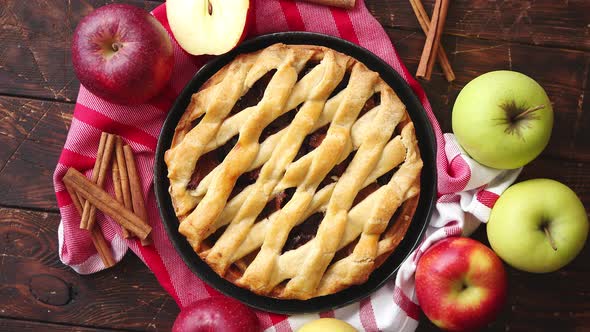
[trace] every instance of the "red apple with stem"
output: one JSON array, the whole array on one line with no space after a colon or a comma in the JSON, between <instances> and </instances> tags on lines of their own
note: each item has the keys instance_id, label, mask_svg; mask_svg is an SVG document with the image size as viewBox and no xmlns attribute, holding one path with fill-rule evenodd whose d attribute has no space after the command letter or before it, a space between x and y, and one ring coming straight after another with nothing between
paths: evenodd
<instances>
[{"instance_id":1,"label":"red apple with stem","mask_svg":"<svg viewBox=\"0 0 590 332\"><path fill-rule=\"evenodd\" d=\"M82 85L94 94L108 101L119 104L138 104L143 103L155 96L166 84L170 78L174 62L172 43L166 30L155 18L146 11L134 6L122 4L113 4L98 8L83 19L78 25L74 34L72 46L73 63L76 74Z\"/></svg>"},{"instance_id":2,"label":"red apple with stem","mask_svg":"<svg viewBox=\"0 0 590 332\"><path fill-rule=\"evenodd\" d=\"M505 271L501 261L492 250L479 242L468 238L460 237L455 237L442 240L438 242L423 254L418 263L415 278L417 298L424 313L433 323L443 329L451 331L469 331L476 330L485 326L495 318L505 302L507 285Z\"/></svg>"}]
</instances>

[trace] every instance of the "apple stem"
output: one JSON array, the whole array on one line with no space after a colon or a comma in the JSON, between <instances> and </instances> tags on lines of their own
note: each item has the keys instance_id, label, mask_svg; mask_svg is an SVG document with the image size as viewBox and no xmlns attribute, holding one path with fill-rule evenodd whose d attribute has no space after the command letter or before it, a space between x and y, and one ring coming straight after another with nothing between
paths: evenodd
<instances>
[{"instance_id":1,"label":"apple stem","mask_svg":"<svg viewBox=\"0 0 590 332\"><path fill-rule=\"evenodd\" d=\"M551 235L547 226L543 227L545 234L546 235L548 239L550 244L554 251L557 251L557 248L553 239Z\"/></svg>"},{"instance_id":2,"label":"apple stem","mask_svg":"<svg viewBox=\"0 0 590 332\"><path fill-rule=\"evenodd\" d=\"M113 51L116 52L121 48L122 48L123 45L117 42L114 43L113 42L111 46Z\"/></svg>"},{"instance_id":3,"label":"apple stem","mask_svg":"<svg viewBox=\"0 0 590 332\"><path fill-rule=\"evenodd\" d=\"M213 11L212 5L210 1L207 1L208 5L208 11L209 15L212 15L212 11Z\"/></svg>"},{"instance_id":4,"label":"apple stem","mask_svg":"<svg viewBox=\"0 0 590 332\"><path fill-rule=\"evenodd\" d=\"M514 117L514 120L518 120L523 117L538 110L545 108L545 105L539 105L532 107L519 114Z\"/></svg>"}]
</instances>

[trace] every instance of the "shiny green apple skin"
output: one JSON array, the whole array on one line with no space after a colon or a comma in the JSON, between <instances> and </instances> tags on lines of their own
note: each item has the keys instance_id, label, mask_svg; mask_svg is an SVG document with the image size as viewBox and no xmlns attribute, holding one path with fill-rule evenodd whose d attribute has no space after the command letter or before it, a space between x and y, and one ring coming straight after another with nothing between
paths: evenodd
<instances>
[{"instance_id":1,"label":"shiny green apple skin","mask_svg":"<svg viewBox=\"0 0 590 332\"><path fill-rule=\"evenodd\" d=\"M302 326L297 332L322 332L326 331L337 332L359 332L354 327L344 321L333 318L322 318L307 323Z\"/></svg>"},{"instance_id":2,"label":"shiny green apple skin","mask_svg":"<svg viewBox=\"0 0 590 332\"><path fill-rule=\"evenodd\" d=\"M512 71L494 71L482 75L469 82L460 92L454 104L452 115L452 129L459 143L470 156L480 163L487 166L500 169L513 169L523 166L531 161L540 154L549 141L553 124L553 112L550 100L542 87L535 81L526 75ZM506 113L502 106L513 101L516 105L528 108L542 105L545 107L534 112L534 118L522 121L521 135L507 132Z\"/></svg>"},{"instance_id":3,"label":"shiny green apple skin","mask_svg":"<svg viewBox=\"0 0 590 332\"><path fill-rule=\"evenodd\" d=\"M556 271L571 262L583 248L587 238L589 226L586 211L576 194L568 187L556 181L548 179L535 179L522 182L509 187L500 197L493 208L487 226L487 236L493 250L507 263L517 269L537 273L544 273ZM556 251L552 246L549 238L543 228L545 224L554 243Z\"/></svg>"}]
</instances>

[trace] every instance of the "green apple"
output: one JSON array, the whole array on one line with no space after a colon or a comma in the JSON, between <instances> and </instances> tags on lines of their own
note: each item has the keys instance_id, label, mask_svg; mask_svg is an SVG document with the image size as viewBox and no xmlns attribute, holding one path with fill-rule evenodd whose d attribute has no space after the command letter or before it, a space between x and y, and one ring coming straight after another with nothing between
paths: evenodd
<instances>
[{"instance_id":1,"label":"green apple","mask_svg":"<svg viewBox=\"0 0 590 332\"><path fill-rule=\"evenodd\" d=\"M297 332L322 332L326 331L337 332L358 332L355 328L349 324L343 321L337 319L331 318L322 318L307 323L302 326Z\"/></svg>"},{"instance_id":2,"label":"green apple","mask_svg":"<svg viewBox=\"0 0 590 332\"><path fill-rule=\"evenodd\" d=\"M531 161L539 155L548 143L553 125L553 112L550 100L544 90L536 81L521 73L510 71L494 71L482 75L469 82L460 92L454 104L452 115L452 129L459 143L470 156L478 162L489 167L501 169L513 169L523 166Z\"/></svg>"},{"instance_id":3,"label":"green apple","mask_svg":"<svg viewBox=\"0 0 590 332\"><path fill-rule=\"evenodd\" d=\"M559 269L573 260L582 249L587 238L589 226L586 212L584 206L574 192L565 185L551 179L535 179L522 182L509 187L500 197L492 209L490 218L487 225L487 236L492 248L505 262L518 269L530 272L540 273L551 272Z\"/></svg>"}]
</instances>

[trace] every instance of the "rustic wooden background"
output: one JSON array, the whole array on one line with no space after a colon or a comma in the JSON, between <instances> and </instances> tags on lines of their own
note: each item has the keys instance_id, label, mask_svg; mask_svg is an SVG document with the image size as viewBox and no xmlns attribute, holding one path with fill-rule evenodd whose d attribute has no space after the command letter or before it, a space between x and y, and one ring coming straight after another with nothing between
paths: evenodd
<instances>
[{"instance_id":1,"label":"rustic wooden background","mask_svg":"<svg viewBox=\"0 0 590 332\"><path fill-rule=\"evenodd\" d=\"M110 330L169 331L178 312L176 305L137 258L130 255L114 268L89 276L79 276L59 261L57 253L57 231L59 215L52 189L52 173L67 133L79 84L71 67L70 44L74 28L82 17L93 9L111 1L95 0L70 1L62 0L27 1L0 0L0 331L105 331ZM561 181L575 190L590 209L590 97L588 83L590 64L590 0L546 0L528 1L456 0L451 3L443 41L458 80L448 84L437 67L431 82L423 84L443 129L450 132L450 112L457 94L468 81L485 72L500 69L512 69L530 75L543 85L554 104L555 126L550 144L540 157L525 168L520 179L547 177ZM587 245L581 255L567 267L555 273L535 275L507 268L509 276L509 298L499 319L488 328L495 331L590 331L590 246ZM410 71L415 72L422 48L424 38L407 0L366 0L369 8L385 28ZM149 10L157 6L159 1L122 0ZM419 331L435 330L424 317ZM481 228L474 236L485 243L485 231ZM426 8L431 11L434 0L426 0Z\"/></svg>"}]
</instances>

